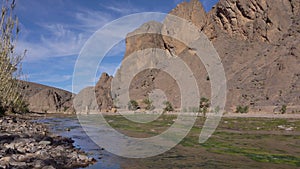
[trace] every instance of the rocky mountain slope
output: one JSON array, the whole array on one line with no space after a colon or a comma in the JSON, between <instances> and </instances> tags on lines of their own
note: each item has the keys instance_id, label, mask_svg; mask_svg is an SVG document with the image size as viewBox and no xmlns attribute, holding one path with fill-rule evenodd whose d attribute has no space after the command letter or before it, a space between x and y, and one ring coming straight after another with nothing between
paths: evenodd
<instances>
[{"instance_id":1,"label":"rocky mountain slope","mask_svg":"<svg viewBox=\"0 0 300 169\"><path fill-rule=\"evenodd\" d=\"M67 91L47 86L35 83L30 82L20 81L20 87L25 100L29 105L28 107L30 111L38 113L73 113L74 111L72 105L73 104L72 97L72 93L71 93Z\"/></svg>"},{"instance_id":2,"label":"rocky mountain slope","mask_svg":"<svg viewBox=\"0 0 300 169\"><path fill-rule=\"evenodd\" d=\"M227 111L233 111L237 105L242 105L249 106L254 111L276 111L283 105L287 105L289 112L300 112L300 42L300 4L298 0L222 0L208 13L205 12L201 4L198 0L192 0L189 2L184 2L178 5L170 14L186 19L196 25L198 29L203 31L212 42L222 61L226 73L228 93L226 107ZM159 48L167 51L172 55L177 55L190 67L196 78L201 95L208 98L210 97L210 83L209 78L204 66L194 53L187 46L171 38L158 34L163 31L172 35L185 33L184 30L180 30L164 26L164 23L152 22L143 25L133 33L129 33L126 42L126 51L125 58L135 51L151 48ZM153 69L141 72L135 77L130 86L130 95L131 99L140 101L147 97L150 91L158 88L164 91L167 97L176 108L180 106L180 97L179 89L173 78L158 70ZM108 92L110 85L108 85L111 80L104 80L101 78L96 87L98 102L105 105L99 107L108 108L113 107L111 98ZM140 31L158 32L155 34L147 34L132 36L129 35Z\"/></svg>"}]
</instances>

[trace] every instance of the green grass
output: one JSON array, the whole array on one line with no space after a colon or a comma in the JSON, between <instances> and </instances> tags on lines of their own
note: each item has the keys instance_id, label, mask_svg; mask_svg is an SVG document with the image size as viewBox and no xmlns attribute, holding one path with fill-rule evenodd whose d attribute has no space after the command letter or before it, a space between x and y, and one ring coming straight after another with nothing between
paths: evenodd
<instances>
[{"instance_id":1,"label":"green grass","mask_svg":"<svg viewBox=\"0 0 300 169\"><path fill-rule=\"evenodd\" d=\"M279 125L283 125L288 127L292 126L295 127L295 131L299 131L300 127L300 120L282 119L248 118L223 118L220 123L218 128L211 138L203 144L199 144L199 135L201 131L201 128L205 119L201 117L197 119L195 126L191 130L187 137L180 142L180 146L184 147L191 150L196 150L201 148L208 152L224 155L243 156L259 163L267 163L291 165L293 166L300 167L300 159L299 152L297 155L297 149L300 153L300 148L299 144L300 136L292 133L280 133L285 132L278 128ZM176 116L163 115L153 122L145 124L135 123L128 120L121 116L105 116L106 119L112 127L121 131L127 131L130 133L135 133L144 134L147 136L154 136L166 130L173 122ZM270 132L275 132L279 132L276 134L267 134ZM264 133L259 133L259 131L263 131ZM276 145L282 146L277 148ZM291 150L296 150L292 152Z\"/></svg>"},{"instance_id":2,"label":"green grass","mask_svg":"<svg viewBox=\"0 0 300 169\"><path fill-rule=\"evenodd\" d=\"M300 156L291 155L287 153L283 150L279 149L273 150L280 153L272 153L267 150L267 146L265 149L261 147L256 147L251 144L251 140L264 139L268 139L273 138L275 141L281 138L285 138L284 142L285 141L289 141L289 139L298 140L300 139L300 136L288 136L288 137L281 135L272 136L270 135L243 134L238 134L222 132L216 132L212 138L201 146L205 147L209 152L221 154L235 155L244 156L249 158L257 162L263 162L279 164L285 164L297 166L300 166ZM227 135L231 137L223 137Z\"/></svg>"}]
</instances>

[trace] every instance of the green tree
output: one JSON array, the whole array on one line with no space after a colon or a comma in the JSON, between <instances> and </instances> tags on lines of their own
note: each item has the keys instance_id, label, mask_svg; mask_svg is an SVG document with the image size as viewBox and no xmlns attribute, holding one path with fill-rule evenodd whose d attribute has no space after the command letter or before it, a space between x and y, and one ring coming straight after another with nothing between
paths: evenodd
<instances>
[{"instance_id":1,"label":"green tree","mask_svg":"<svg viewBox=\"0 0 300 169\"><path fill-rule=\"evenodd\" d=\"M5 111L18 112L23 111L26 105L23 100L21 94L19 86L18 79L21 75L21 63L24 55L17 55L15 52L16 40L19 33L18 18L13 14L14 9L16 5L15 0L9 1L11 0L4 0L2 5L1 14L0 29L1 27L0 36L0 40L1 38L0 45L0 105L2 113Z\"/></svg>"},{"instance_id":2,"label":"green tree","mask_svg":"<svg viewBox=\"0 0 300 169\"><path fill-rule=\"evenodd\" d=\"M138 109L139 107L139 106L137 102L138 101L132 100L131 99L128 103L128 109L134 111Z\"/></svg>"},{"instance_id":3,"label":"green tree","mask_svg":"<svg viewBox=\"0 0 300 169\"><path fill-rule=\"evenodd\" d=\"M242 113L242 114L250 112L249 111L249 107L247 106L239 106L241 105L237 106L236 111L236 113Z\"/></svg>"},{"instance_id":4,"label":"green tree","mask_svg":"<svg viewBox=\"0 0 300 169\"><path fill-rule=\"evenodd\" d=\"M286 113L287 109L287 105L282 105L281 109L280 110L281 113L284 114Z\"/></svg>"},{"instance_id":5,"label":"green tree","mask_svg":"<svg viewBox=\"0 0 300 169\"><path fill-rule=\"evenodd\" d=\"M207 113L210 106L210 104L209 99L208 99L204 97L203 97L200 99L199 112L203 114L204 118L206 116L206 112Z\"/></svg>"},{"instance_id":6,"label":"green tree","mask_svg":"<svg viewBox=\"0 0 300 169\"><path fill-rule=\"evenodd\" d=\"M165 106L163 110L163 112L169 112L174 111L174 109L172 105L169 101L166 101L163 103Z\"/></svg>"},{"instance_id":7,"label":"green tree","mask_svg":"<svg viewBox=\"0 0 300 169\"><path fill-rule=\"evenodd\" d=\"M152 105L153 101L148 98L147 98L143 100L143 103L147 105L146 106L145 109L148 110L153 110L155 107Z\"/></svg>"}]
</instances>

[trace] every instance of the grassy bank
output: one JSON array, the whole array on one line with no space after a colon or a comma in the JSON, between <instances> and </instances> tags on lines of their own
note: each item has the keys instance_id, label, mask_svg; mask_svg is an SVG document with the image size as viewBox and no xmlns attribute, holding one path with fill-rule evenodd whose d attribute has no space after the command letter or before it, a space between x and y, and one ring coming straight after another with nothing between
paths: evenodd
<instances>
[{"instance_id":1,"label":"grassy bank","mask_svg":"<svg viewBox=\"0 0 300 169\"><path fill-rule=\"evenodd\" d=\"M155 157L144 159L124 160L124 168L151 168L155 167L166 168L296 168L300 167L300 120L296 119L283 119L261 118L223 118L216 131L208 141L203 144L198 144L199 135L205 119L199 116L194 126L186 138L177 146L164 154ZM135 137L148 137L156 135L166 130L173 123L177 116L162 116L158 119L150 123L144 124L134 123L121 116L105 116L111 126L123 133Z\"/></svg>"}]
</instances>

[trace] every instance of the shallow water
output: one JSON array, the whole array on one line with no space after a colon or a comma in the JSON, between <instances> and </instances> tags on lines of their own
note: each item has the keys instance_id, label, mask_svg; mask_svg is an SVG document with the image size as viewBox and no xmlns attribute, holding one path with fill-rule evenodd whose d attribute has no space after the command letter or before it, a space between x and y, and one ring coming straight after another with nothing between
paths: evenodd
<instances>
[{"instance_id":1,"label":"shallow water","mask_svg":"<svg viewBox=\"0 0 300 169\"><path fill-rule=\"evenodd\" d=\"M61 136L66 137L72 138L74 141L74 146L81 149L87 153L89 157L94 157L97 161L95 164L85 168L88 169L97 169L101 168L106 169L117 169L121 168L119 163L120 159L116 156L104 150L92 141L86 134L78 121L76 116L65 116L61 117L48 117L41 119L40 119L36 121L44 124L49 125L49 129L54 133ZM67 129L71 129L68 132ZM99 157L103 157L100 160Z\"/></svg>"}]
</instances>

